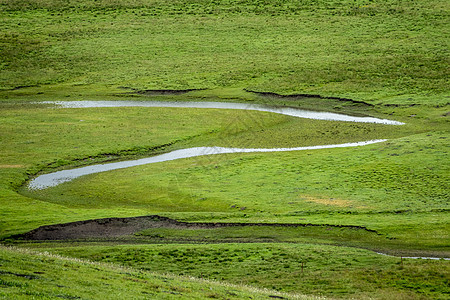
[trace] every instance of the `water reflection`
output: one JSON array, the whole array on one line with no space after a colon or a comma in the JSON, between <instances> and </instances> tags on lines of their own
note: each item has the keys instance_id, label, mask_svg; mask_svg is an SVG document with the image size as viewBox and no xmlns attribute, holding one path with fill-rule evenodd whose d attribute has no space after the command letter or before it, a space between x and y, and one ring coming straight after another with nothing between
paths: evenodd
<instances>
[{"instance_id":1,"label":"water reflection","mask_svg":"<svg viewBox=\"0 0 450 300\"><path fill-rule=\"evenodd\" d=\"M53 104L65 108L81 108L114 107L162 107L185 108L199 108L222 109L228 109L251 110L269 112L302 118L322 120L342 121L346 121L364 123L374 123L392 125L402 125L405 123L386 119L381 119L370 117L359 117L327 112L319 112L287 107L272 107L263 105L239 103L215 102L186 102L152 101L49 101L40 103Z\"/></svg>"},{"instance_id":2,"label":"water reflection","mask_svg":"<svg viewBox=\"0 0 450 300\"><path fill-rule=\"evenodd\" d=\"M215 147L199 147L177 150L167 153L147 158L104 164L93 165L69 170L65 170L39 176L31 181L28 186L31 189L45 189L66 182L70 181L81 176L102 172L154 163L162 162L184 158L207 155L235 153L277 152L309 150L362 146L382 142L387 140L371 140L369 141L339 144L289 148L237 148Z\"/></svg>"},{"instance_id":3,"label":"water reflection","mask_svg":"<svg viewBox=\"0 0 450 300\"><path fill-rule=\"evenodd\" d=\"M42 175L29 182L28 187L31 189L43 189L63 183L85 175L147 164L205 155L233 153L270 152L292 151L361 146L381 142L386 140L372 140L363 142L329 145L311 146L307 147L262 149L258 148L251 149L239 148L209 147L202 147L183 149L160 155L142 159L112 163L95 165L69 170L60 171L48 174ZM155 101L47 101L42 103L55 105L64 108L87 108L110 107L160 107L228 109L251 110L269 112L303 118L322 120L344 121L396 125L402 125L403 123L396 121L367 117L358 117L326 112L318 112L286 107L272 107L254 104L215 102L177 102Z\"/></svg>"}]
</instances>

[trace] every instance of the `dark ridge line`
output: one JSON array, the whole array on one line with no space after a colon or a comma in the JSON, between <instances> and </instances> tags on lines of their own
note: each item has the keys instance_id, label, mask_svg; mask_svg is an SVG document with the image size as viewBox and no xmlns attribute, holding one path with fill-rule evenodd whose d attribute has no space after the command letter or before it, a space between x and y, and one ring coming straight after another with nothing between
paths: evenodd
<instances>
[{"instance_id":1,"label":"dark ridge line","mask_svg":"<svg viewBox=\"0 0 450 300\"><path fill-rule=\"evenodd\" d=\"M27 274L16 273L2 270L0 270L0 275L3 274L7 275L11 275L19 277L21 277L29 279L40 279L41 277L37 275Z\"/></svg>"},{"instance_id":2,"label":"dark ridge line","mask_svg":"<svg viewBox=\"0 0 450 300\"><path fill-rule=\"evenodd\" d=\"M35 87L39 87L39 85L21 85L23 86L18 86L8 89L12 91L26 88Z\"/></svg>"},{"instance_id":3,"label":"dark ridge line","mask_svg":"<svg viewBox=\"0 0 450 300\"><path fill-rule=\"evenodd\" d=\"M29 279L41 279L41 277L37 275L29 274L25 274L17 273L1 270L0 271L0 275L3 274L8 275L12 275L17 277L21 277Z\"/></svg>"},{"instance_id":4,"label":"dark ridge line","mask_svg":"<svg viewBox=\"0 0 450 300\"><path fill-rule=\"evenodd\" d=\"M230 227L247 227L251 226L274 227L322 227L343 228L363 230L380 235L376 230L369 229L363 226L349 225L316 224L308 223L246 223L206 222L197 223L195 222L185 222L157 215L122 218L107 218L79 221L66 223L41 226L26 233L11 236L9 238L27 240L59 240L92 237L105 237L127 235L150 228L176 227L181 228L208 229ZM84 225L93 225L105 230L101 232L91 232L92 235L81 232L77 238L76 233L72 232L65 232L66 229L70 230ZM108 232L113 235L108 235L107 229L115 229L124 229L126 233L116 234ZM146 222L161 223L163 224L152 224L158 226L153 226ZM131 230L126 230L129 226Z\"/></svg>"},{"instance_id":5,"label":"dark ridge line","mask_svg":"<svg viewBox=\"0 0 450 300\"><path fill-rule=\"evenodd\" d=\"M422 104L413 104L415 103L411 104L392 104L386 103L388 104L383 104L383 106L388 107L410 107L419 106Z\"/></svg>"},{"instance_id":6,"label":"dark ridge line","mask_svg":"<svg viewBox=\"0 0 450 300\"><path fill-rule=\"evenodd\" d=\"M281 296L273 295L272 295L267 296L270 298L279 299L289 299Z\"/></svg>"},{"instance_id":7,"label":"dark ridge line","mask_svg":"<svg viewBox=\"0 0 450 300\"><path fill-rule=\"evenodd\" d=\"M133 93L145 95L175 95L187 93L193 91L197 91L204 90L206 89L182 89L178 90L174 89L148 89L142 90L134 88L120 86L122 87L118 87L122 89L132 90L134 92Z\"/></svg>"},{"instance_id":8,"label":"dark ridge line","mask_svg":"<svg viewBox=\"0 0 450 300\"><path fill-rule=\"evenodd\" d=\"M202 90L204 89L185 89L183 90L138 90L137 92L138 94L151 95L175 95L187 93L193 91L197 91Z\"/></svg>"},{"instance_id":9,"label":"dark ridge line","mask_svg":"<svg viewBox=\"0 0 450 300\"><path fill-rule=\"evenodd\" d=\"M342 101L349 102L356 104L362 104L367 106L374 107L374 105L373 104L362 101L353 100L348 98L332 97L325 97L320 95L312 94L296 94L284 95L272 92L263 92L253 91L248 89L244 89L244 91L251 93L252 93L263 96L268 96L280 98L311 98L326 99Z\"/></svg>"}]
</instances>

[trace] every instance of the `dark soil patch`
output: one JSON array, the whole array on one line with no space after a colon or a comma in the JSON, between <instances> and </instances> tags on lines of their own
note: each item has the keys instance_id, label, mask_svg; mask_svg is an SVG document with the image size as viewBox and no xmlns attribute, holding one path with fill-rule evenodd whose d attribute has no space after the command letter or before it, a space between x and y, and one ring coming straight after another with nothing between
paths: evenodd
<instances>
[{"instance_id":1,"label":"dark soil patch","mask_svg":"<svg viewBox=\"0 0 450 300\"><path fill-rule=\"evenodd\" d=\"M36 275L29 274L25 274L17 273L1 270L0 271L0 275L12 275L17 277L21 277L29 279L40 279L40 277Z\"/></svg>"},{"instance_id":2,"label":"dark soil patch","mask_svg":"<svg viewBox=\"0 0 450 300\"><path fill-rule=\"evenodd\" d=\"M383 106L388 107L412 107L420 105L421 104L383 104Z\"/></svg>"},{"instance_id":3,"label":"dark soil patch","mask_svg":"<svg viewBox=\"0 0 450 300\"><path fill-rule=\"evenodd\" d=\"M376 231L360 226L317 224L268 223L193 223L176 221L176 220L156 215L147 216L124 218L110 218L90 220L43 226L21 235L11 237L24 240L63 240L74 239L97 238L107 238L131 235L140 231L151 228L166 228L189 229L201 229L231 227L257 226L278 227L309 227L309 226L359 229L378 234Z\"/></svg>"},{"instance_id":4,"label":"dark soil patch","mask_svg":"<svg viewBox=\"0 0 450 300\"><path fill-rule=\"evenodd\" d=\"M149 95L178 95L187 93L193 91L204 90L202 89L182 89L178 90L170 89L160 89L156 90L152 89L141 90L133 88L127 87L119 87L122 89L132 90L132 94Z\"/></svg>"},{"instance_id":5,"label":"dark soil patch","mask_svg":"<svg viewBox=\"0 0 450 300\"><path fill-rule=\"evenodd\" d=\"M10 89L11 90L13 91L16 90L28 88L34 87L38 87L38 85L24 85L20 86L17 86Z\"/></svg>"},{"instance_id":6,"label":"dark soil patch","mask_svg":"<svg viewBox=\"0 0 450 300\"><path fill-rule=\"evenodd\" d=\"M356 105L360 105L372 107L375 105L363 101L359 101L346 98L334 97L324 97L319 95L313 94L298 94L284 95L271 92L261 92L245 89L246 92L248 92L256 94L262 96L278 98L287 99L291 99L293 100L303 98L314 98L318 99L337 100L341 102L348 102Z\"/></svg>"}]
</instances>

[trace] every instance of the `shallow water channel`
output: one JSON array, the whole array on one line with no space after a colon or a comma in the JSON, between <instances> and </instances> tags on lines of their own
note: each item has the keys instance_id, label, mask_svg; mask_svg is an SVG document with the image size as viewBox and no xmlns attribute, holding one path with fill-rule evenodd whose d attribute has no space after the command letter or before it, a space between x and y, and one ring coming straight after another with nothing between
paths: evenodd
<instances>
[{"instance_id":1,"label":"shallow water channel","mask_svg":"<svg viewBox=\"0 0 450 300\"><path fill-rule=\"evenodd\" d=\"M100 164L73 169L60 171L39 176L32 180L28 186L31 189L43 189L58 185L64 182L70 181L81 176L102 172L131 167L148 164L173 160L198 156L219 154L236 153L272 152L309 150L332 148L361 146L385 141L387 140L372 140L369 141L341 144L316 146L289 148L271 148L267 149L255 148L236 148L214 147L199 147L177 150L167 153L151 157L136 160L124 161L114 163Z\"/></svg>"},{"instance_id":2,"label":"shallow water channel","mask_svg":"<svg viewBox=\"0 0 450 300\"><path fill-rule=\"evenodd\" d=\"M197 156L221 154L236 153L275 152L309 150L333 148L354 147L367 145L387 141L384 139L340 144L287 148L237 148L215 147L199 147L177 150L167 153L147 158L113 163L93 165L69 170L60 171L39 176L29 182L28 188L33 189L45 189L77 178L81 176L124 168ZM391 120L368 117L358 117L334 113L310 111L292 108L280 107L272 107L260 105L237 103L207 102L176 102L154 101L61 101L57 102L40 102L47 104L53 104L57 107L66 108L127 107L164 107L197 108L228 109L252 110L276 113L286 115L303 118L322 120L346 121L355 122L385 124L392 125L403 125L404 123ZM406 259L423 259L440 260L438 259L450 260L450 258L424 257L402 257ZM377 254L390 256L390 255L377 252Z\"/></svg>"},{"instance_id":3,"label":"shallow water channel","mask_svg":"<svg viewBox=\"0 0 450 300\"><path fill-rule=\"evenodd\" d=\"M396 121L371 117L360 117L334 113L311 111L288 107L274 107L263 105L239 103L217 102L197 102L153 101L48 101L39 103L53 104L58 107L67 108L88 108L111 107L162 107L185 108L198 108L221 109L227 109L250 110L276 113L296 117L320 120L345 121L363 123L374 123L392 125L403 125L404 123Z\"/></svg>"},{"instance_id":4,"label":"shallow water channel","mask_svg":"<svg viewBox=\"0 0 450 300\"><path fill-rule=\"evenodd\" d=\"M372 140L359 142L341 144L288 148L271 148L267 149L261 148L236 148L214 147L200 147L177 150L164 154L142 159L103 164L93 165L69 170L65 170L39 176L29 182L28 188L33 189L45 189L66 182L70 181L81 176L102 172L148 164L198 156L219 154L236 153L273 152L308 150L360 146L386 141L384 140ZM400 122L390 120L367 117L357 117L340 114L324 112L317 112L285 107L278 108L259 105L236 103L208 102L176 102L154 101L62 101L58 102L43 102L47 104L53 104L57 107L68 108L120 107L174 107L197 108L232 109L264 111L297 117L322 120L329 120L400 125L405 124Z\"/></svg>"}]
</instances>

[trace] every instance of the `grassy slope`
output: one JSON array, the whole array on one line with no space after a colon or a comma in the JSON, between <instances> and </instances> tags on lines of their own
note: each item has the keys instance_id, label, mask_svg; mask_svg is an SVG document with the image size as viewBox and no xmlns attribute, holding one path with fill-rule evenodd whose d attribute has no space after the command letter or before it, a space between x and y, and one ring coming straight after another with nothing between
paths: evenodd
<instances>
[{"instance_id":1,"label":"grassy slope","mask_svg":"<svg viewBox=\"0 0 450 300\"><path fill-rule=\"evenodd\" d=\"M298 242L334 244L373 248L375 244L382 249L401 254L418 252L431 255L438 255L446 252L445 240L448 233L448 218L446 212L430 211L430 208L446 208L445 201L440 204L434 200L445 199L446 165L440 164L440 157L445 149L444 133L435 132L413 135L386 143L358 149L350 149L311 151L303 153L282 153L274 155L252 154L212 158L198 158L113 172L100 181L103 175L96 175L96 180L81 179L77 182L46 191L45 201L31 200L16 194L10 188L3 191L22 200L26 206L18 209L17 202L11 202L12 198L2 198L4 202L3 208L11 208L3 211L6 233L19 232L41 224L106 216L122 216L155 213L155 206L147 203L150 190L178 205L183 197L189 199L183 213L179 213L180 208L170 208L170 202L160 202L158 212L172 210L171 216L191 220L212 220L284 222L302 222L348 224L360 224L379 231L383 236L362 236L358 233L344 231L325 236L319 232L284 233L288 240L294 238ZM125 122L118 117L126 111L126 115L132 116L127 123L132 128L138 129L140 123L139 116L149 119L149 113L154 110L128 109L121 111L107 109L101 113L96 110L55 110L28 108L10 108L4 120L16 120L3 123L4 128L10 128L4 153L9 157L8 163L26 162L32 165L35 161L34 149L40 145L42 150L39 158L54 157L53 151L70 156L73 149L66 144L76 136L86 138L80 149L96 154L89 142L97 130L114 134L114 130L104 130L102 126L77 127L78 123L90 122L100 115L110 123L111 129ZM373 293L374 282L381 282L384 292L378 297L400 297L411 298L432 295L436 297L445 292L433 276L446 273L448 263L431 267L425 262L415 263L405 272L399 272L395 266L383 263L383 272L358 261L355 265L355 277L348 277L344 282L331 280L340 276L339 268L326 269L327 279L321 279L328 288L314 289L313 284L324 269L319 267L318 273L298 286L289 281L281 280L285 275L263 269L253 279L256 285L308 293L325 293L335 296L353 294L357 285L358 296L364 297ZM201 135L195 139L179 142L183 147L189 143L222 141L243 142L248 146L255 144L260 146L268 139L259 133L261 139L252 140L242 139L253 130L259 132L263 126L270 134L281 133L289 140L290 135L299 135L296 129L300 124L304 130L299 141L309 141L308 137L317 130L325 132L342 129L342 137L334 135L328 137L329 142L349 137L345 125L331 128L329 122L308 122L313 127L305 127L303 120L257 113L253 115L221 112L213 118L206 110L197 116L193 110L186 115L185 128L179 132L169 131L175 137L194 128L201 115L205 118L203 125L216 129L216 133ZM22 153L20 159L15 152L14 142L23 142L15 134L24 132L11 129L15 126L29 126L30 122L36 124L34 130L52 135L68 132L66 137L59 140L60 145L46 146L45 139L27 147L21 145ZM393 181L404 180L403 168L387 168L393 163L414 168L411 176L407 176L409 186L386 190L377 188L371 174L365 174L362 161L368 164L367 170L379 172L380 179L387 175L397 177ZM316 176L324 176L323 184L341 184L340 189L346 196L348 185L342 177L345 173L342 168L354 168L360 166L346 175L359 178L346 180L357 187L370 190L372 194L352 192L350 199L336 199L334 193L325 196L326 187L319 189ZM157 135L162 138L169 128L159 128L157 124L166 124L165 120L179 118L178 110L157 109L160 120L156 119L152 122L159 130ZM143 257L154 247L145 247L137 252L131 247L112 261L126 265L136 257ZM207 196L199 202L205 204L212 200L207 198L220 191L217 197L212 199L213 208L223 210L217 214L192 212L202 192ZM196 259L179 260L180 269L170 269L174 272L194 274L202 273ZM232 280L233 275L228 275L226 265L212 263L214 271L204 273L204 277ZM429 208L408 193L411 188L424 189L428 193L433 193L434 197L420 199L428 202ZM280 265L272 264L273 271L299 268L293 260L280 260ZM362 133L369 128L374 136L388 134L383 126L360 126ZM236 188L243 182L248 182L249 178L252 182L261 180L262 186L253 190ZM229 130L229 117L243 120L242 130ZM395 208L383 195L394 192L402 197ZM107 144L113 136L103 136L104 140L96 140L100 144L104 144L104 151L116 145L117 141ZM241 193L233 202L220 207L217 199L225 199L237 193ZM289 189L297 186L298 182L302 182L301 188L311 195L304 197L305 193L291 194ZM394 136L422 130L412 126L399 129L401 133L393 132ZM163 268L174 265L170 259L157 267L151 259L147 268ZM270 171L271 178L283 179L276 184L261 178L267 175L260 170ZM94 253L104 249L93 245L91 259L109 260ZM243 257L253 255L254 250L239 244ZM238 261L233 263L243 277L248 268ZM246 118L254 121L257 115L261 126L246 127ZM3 168L4 171L25 175L23 168ZM274 190L281 200L286 196L285 205L271 200ZM170 258L174 248L180 245L170 245L162 252ZM52 126L38 121L52 114ZM370 201L378 207L361 207L355 204ZM83 197L77 196L77 185L83 184ZM262 237L277 238L277 234L265 231ZM433 170L433 184L423 184L423 180L427 180ZM250 234L238 232L233 239L244 238ZM342 248L334 248L333 255L342 256ZM28 116L29 120L21 124L16 117ZM211 188L211 177L218 182L219 188ZM406 213L396 214L411 200ZM76 249L60 252L78 256ZM208 260L215 261L215 255L207 253ZM365 261L370 254L362 252L361 257ZM415 281L414 293L408 281ZM112 179L116 182L116 186L107 185ZM296 203L289 203L292 196L296 197ZM316 188L322 192L317 196L313 192ZM94 202L86 198L86 194L93 196ZM189 234L181 233L181 238L189 238ZM138 136L132 135L128 142L135 142L134 138ZM67 122L68 116L78 122ZM155 188L149 190L149 183L155 184ZM406 274L417 274L407 280ZM133 143L121 147L133 148ZM300 181L297 172L305 176ZM138 181L128 181L130 175ZM320 173L313 171L318 167L322 169ZM219 184L225 180L232 185ZM21 182L20 177L15 180L16 185ZM167 238L177 236L169 232ZM429 282L417 278L425 276ZM324 246L315 247L322 252ZM81 244L79 249L85 249L86 245ZM82 122L78 119L92 117ZM280 254L288 250L276 250ZM348 269L346 262L341 268ZM270 185L265 192L264 188L266 184ZM246 210L239 210L243 206L247 206ZM227 250L234 246L223 246ZM120 141L125 142L126 138L121 137ZM39 168L38 163L31 170ZM363 277L367 272L373 275ZM323 161L329 162L324 168ZM29 207L34 207L31 215ZM220 238L220 233L212 235ZM391 241L386 236L397 239ZM334 172L340 169L339 176ZM155 137L149 133L148 138ZM236 209L230 206L237 204ZM379 201L385 201L383 206ZM332 189L338 191L337 186ZM255 209L257 203L260 207Z\"/></svg>"},{"instance_id":2,"label":"grassy slope","mask_svg":"<svg viewBox=\"0 0 450 300\"><path fill-rule=\"evenodd\" d=\"M71 165L82 165L110 160L125 155L129 158L155 154L164 151L192 146L213 145L251 147L297 146L338 143L401 135L411 129L401 128L400 132L392 132L390 126L319 121L311 121L267 113L192 109L129 108L75 109L55 109L32 105L26 105L19 107L4 104L0 113L2 117L1 127L2 149L0 174L2 183L2 235L19 231L29 230L43 224L65 222L97 217L141 215L156 212L145 205L131 205L120 201L114 206L109 198L104 202L98 199L88 205L64 203L61 194L57 196L58 200L53 204L49 204L50 198L45 196L46 202L37 201L26 198L14 192L30 176L39 171L46 171ZM32 217L24 211L33 208ZM273 135L277 137L273 145Z\"/></svg>"},{"instance_id":3,"label":"grassy slope","mask_svg":"<svg viewBox=\"0 0 450 300\"><path fill-rule=\"evenodd\" d=\"M270 299L275 296L293 299L317 299L312 297L285 294L274 291L258 289L250 287L226 284L187 277L168 275L163 275L131 268L124 268L109 264L100 264L43 253L0 247L0 263L2 267L0 271L0 299L80 299L121 299L125 298L142 299L156 298L161 299L208 299L214 298L225 299L240 299L247 298Z\"/></svg>"},{"instance_id":4,"label":"grassy slope","mask_svg":"<svg viewBox=\"0 0 450 300\"><path fill-rule=\"evenodd\" d=\"M448 166L441 163L445 156L446 139L436 138L429 134L420 134L379 145L374 145L358 149L338 149L287 153L232 155L213 157L194 158L92 175L32 195L40 199L75 209L103 208L116 209L123 207L140 209L149 214L161 213L180 219L195 221L291 222L366 226L394 240L359 242L360 246L399 253L406 251L421 251L430 255L448 255L447 241L449 228L448 209ZM354 236L355 242L360 237ZM442 137L446 135L435 133Z\"/></svg>"},{"instance_id":5,"label":"grassy slope","mask_svg":"<svg viewBox=\"0 0 450 300\"><path fill-rule=\"evenodd\" d=\"M59 1L15 1L3 0L3 20L0 86L4 89L3 95L14 95L6 89L36 84L42 87L29 91L50 93L56 89L67 95L75 96L88 90L88 94L102 93L120 86L151 89L172 88L210 88L235 87L284 93L296 92L348 97L373 102L437 104L449 103L446 93L448 33L444 26L448 18L448 4L441 1L279 1L260 2L250 1L134 1L130 2L90 1L67 2Z\"/></svg>"},{"instance_id":6,"label":"grassy slope","mask_svg":"<svg viewBox=\"0 0 450 300\"><path fill-rule=\"evenodd\" d=\"M187 197L193 202L199 201L199 208L209 212L208 203L216 206L215 211L229 211L229 207L234 204L238 207L246 207L248 213L259 213L287 214L298 212L314 212L318 210L334 211L367 212L424 211L448 208L448 166L441 163L445 156L445 138L430 144L434 137L423 134L377 145L368 146L361 149L340 149L266 154L237 154L222 156L199 157L143 166L87 176L42 192L42 198L49 201L75 207L103 207L110 205L148 206L152 212L171 211L195 211L195 203L189 204L183 209L183 199ZM417 157L409 152L420 151L421 162L411 166ZM96 204L92 204L85 196L96 198ZM170 202L179 203L179 207L170 208ZM165 198L167 203L160 200ZM80 190L81 185L86 188Z\"/></svg>"},{"instance_id":7,"label":"grassy slope","mask_svg":"<svg viewBox=\"0 0 450 300\"><path fill-rule=\"evenodd\" d=\"M449 263L445 261L419 261L383 256L364 250L342 247L320 245L259 243L255 244L240 243L236 244L192 245L128 245L113 246L76 244L64 243L39 245L40 249L81 258L116 263L148 270L188 275L223 280L237 284L255 285L267 288L306 294L320 294L328 296L362 299L375 295L380 299L416 299L425 298L444 299L449 290L447 277L450 271Z\"/></svg>"},{"instance_id":8,"label":"grassy slope","mask_svg":"<svg viewBox=\"0 0 450 300\"><path fill-rule=\"evenodd\" d=\"M167 215L187 220L297 222L360 224L379 231L385 236L397 239L383 242L384 246L397 253L448 253L448 207L445 201L448 197L448 142L448 55L448 34L444 25L448 22L448 3L436 1L238 1L134 1L24 1L1 0L2 29L0 33L0 98L5 104L1 107L2 142L1 195L2 216L0 223L2 235L21 232L41 224L109 216L138 215L156 211L142 205L143 189L132 207L118 203L106 209L88 209L74 186L60 187L79 207L55 204L56 194L45 195L47 201L34 200L16 193L17 188L29 174L69 164L86 164L90 155L94 161L103 161L105 153L136 155L155 152L154 146L178 141L173 147L215 141L238 145L263 144L269 135L274 142L290 145L295 135L293 129L300 124L266 119L264 126L272 126L265 134L243 122L243 132L207 133L224 125L205 124L205 131L196 131L199 136L192 138L193 121L201 117L204 123L209 115L188 113L188 128L163 127L151 133L140 125L146 116L138 110L127 110L128 117L117 111L102 112L93 110L84 112L18 109L16 104L35 100L88 99L117 99L126 96L120 86L147 89L210 88L173 99L228 99L278 103L326 110L337 109L381 115L406 121L411 125L388 133L384 130L370 132L375 136L382 133L391 138L410 136L384 144L356 150L339 150L292 154L231 156L230 160L197 159L197 168L178 162L169 164L179 174L155 165L149 169L163 172L155 189L157 196L187 201L187 212L178 212L172 207ZM431 270L420 261L410 272L418 286L408 284L407 274L397 269L371 270L373 277L364 284L360 295L374 295L373 288L386 285L395 275L404 282L378 298L420 297L446 295L434 277L444 276L449 264ZM282 93L310 93L363 100L377 105L371 109L349 105L336 100L266 99L243 92L243 88ZM133 198L126 188L149 186L144 183L130 183L123 177L128 171L113 173L124 189L116 191L101 180L97 187L93 181L87 191L105 202L102 193L115 191L124 200ZM189 211L207 193L205 201L220 200L219 213ZM206 175L215 175L218 183L226 181L231 186L223 192L207 188L211 184ZM240 190L235 186L256 179L267 186L252 190ZM356 242L358 235L349 233L354 246L373 247L375 239L368 237L368 243ZM341 126L345 139L358 139L365 129L359 126L357 135ZM341 138L332 134L337 128L321 129L329 142ZM267 183L260 168L268 168L277 179ZM322 137L313 135L311 127L302 141L313 143ZM279 164L279 157L300 161L295 165ZM154 181L153 177L139 168L139 178ZM338 233L326 243L344 243ZM123 123L132 134L117 135ZM65 147L76 140L84 145L77 149ZM47 134L60 136L53 144L48 144ZM28 127L40 129L36 134L20 130ZM268 195L279 190L278 202ZM364 272L347 280L360 280ZM243 246L244 256L254 253ZM102 130L102 121L112 125ZM345 289L330 294L345 295ZM89 122L85 127L78 122L82 119ZM246 210L232 209L234 203ZM307 290L307 283L296 288ZM287 262L289 268L296 267L295 263ZM328 162L325 168L319 163L324 160ZM128 253L117 262L126 261ZM331 272L330 279L340 275Z\"/></svg>"}]
</instances>

